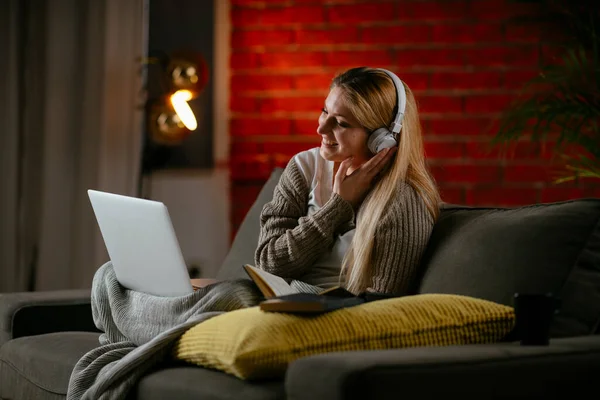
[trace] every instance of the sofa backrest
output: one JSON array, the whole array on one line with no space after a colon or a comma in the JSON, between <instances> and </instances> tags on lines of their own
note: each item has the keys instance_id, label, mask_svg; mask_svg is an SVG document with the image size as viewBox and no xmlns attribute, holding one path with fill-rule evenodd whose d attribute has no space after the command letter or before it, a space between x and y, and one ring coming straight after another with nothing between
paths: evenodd
<instances>
[{"instance_id":1,"label":"sofa backrest","mask_svg":"<svg viewBox=\"0 0 600 400\"><path fill-rule=\"evenodd\" d=\"M422 262L424 272L419 289L419 293L453 293L486 299L512 306L514 293L552 293L562 299L561 312L556 316L551 333L553 337L561 337L597 333L600 322L600 199L580 199L564 202L540 204L515 208L484 208L453 206L446 207L435 226Z\"/></svg>"},{"instance_id":2,"label":"sofa backrest","mask_svg":"<svg viewBox=\"0 0 600 400\"><path fill-rule=\"evenodd\" d=\"M560 337L594 333L600 333L600 199L581 199L513 208L488 208L445 205L435 226L422 262L423 275L420 281L419 293L452 293L481 298L512 306L514 293L553 293L562 299L562 306L552 329L552 337ZM259 217L264 204L271 200L283 169L276 168L261 190L240 226L229 251L217 275L217 279L249 279L241 266L246 263L253 264L260 226Z\"/></svg>"},{"instance_id":3,"label":"sofa backrest","mask_svg":"<svg viewBox=\"0 0 600 400\"><path fill-rule=\"evenodd\" d=\"M283 168L275 168L267 181L263 186L257 198L247 213L240 226L232 243L231 247L216 276L217 280L242 279L249 279L242 267L245 264L254 264L254 254L258 244L258 239L260 228L260 214L264 205L273 198L274 190L283 171Z\"/></svg>"}]
</instances>

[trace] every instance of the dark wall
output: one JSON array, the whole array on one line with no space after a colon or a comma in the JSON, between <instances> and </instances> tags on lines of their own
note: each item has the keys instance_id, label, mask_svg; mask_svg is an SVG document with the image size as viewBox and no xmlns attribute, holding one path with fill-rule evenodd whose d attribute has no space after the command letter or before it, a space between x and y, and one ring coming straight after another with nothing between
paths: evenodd
<instances>
[{"instance_id":1,"label":"dark wall","mask_svg":"<svg viewBox=\"0 0 600 400\"><path fill-rule=\"evenodd\" d=\"M213 33L214 19L214 0L148 0L149 25L148 30L148 56L154 56L181 51L199 53L206 61L208 68L208 83L199 97L191 101L190 105L196 116L198 127L180 145L174 146L156 145L145 135L144 172L158 169L199 168L211 168L213 164L213 81L214 37ZM162 72L158 65L150 63L147 67L147 84L148 96L150 100L157 98L164 92L164 88L159 84Z\"/></svg>"}]
</instances>

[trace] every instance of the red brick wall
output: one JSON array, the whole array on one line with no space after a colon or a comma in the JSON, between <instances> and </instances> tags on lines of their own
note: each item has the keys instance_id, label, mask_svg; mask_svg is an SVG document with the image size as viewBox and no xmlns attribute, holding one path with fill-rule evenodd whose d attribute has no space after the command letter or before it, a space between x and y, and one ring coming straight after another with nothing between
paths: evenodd
<instances>
[{"instance_id":1,"label":"red brick wall","mask_svg":"<svg viewBox=\"0 0 600 400\"><path fill-rule=\"evenodd\" d=\"M332 77L346 68L363 65L387 68L397 73L413 90L419 103L425 134L427 158L446 202L478 205L518 205L600 195L598 186L556 185L552 183L551 152L539 153L536 145L526 142L518 146L510 157L499 157L498 152L487 152L485 147L491 136L500 111L513 98L524 81L535 74L541 59L550 53L535 30L526 30L509 21L511 17L529 10L498 0L447 0L443 1L387 0L277 0L267 1L231 0L231 120L232 228L233 234L274 166L284 166L292 155L299 151L318 145L317 120Z\"/></svg>"}]
</instances>

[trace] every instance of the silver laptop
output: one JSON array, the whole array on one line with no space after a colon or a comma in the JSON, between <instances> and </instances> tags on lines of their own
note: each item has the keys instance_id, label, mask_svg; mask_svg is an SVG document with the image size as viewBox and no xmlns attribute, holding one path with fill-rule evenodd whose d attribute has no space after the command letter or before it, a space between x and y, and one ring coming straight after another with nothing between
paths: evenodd
<instances>
[{"instance_id":1,"label":"silver laptop","mask_svg":"<svg viewBox=\"0 0 600 400\"><path fill-rule=\"evenodd\" d=\"M88 189L88 194L103 238L118 281L126 288L158 296L180 296L194 292L191 281L167 208L162 202L131 197Z\"/></svg>"}]
</instances>

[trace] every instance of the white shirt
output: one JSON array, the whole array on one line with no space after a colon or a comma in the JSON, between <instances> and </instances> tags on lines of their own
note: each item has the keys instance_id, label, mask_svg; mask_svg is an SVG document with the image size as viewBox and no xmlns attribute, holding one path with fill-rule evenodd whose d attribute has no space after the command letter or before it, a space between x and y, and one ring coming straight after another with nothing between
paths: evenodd
<instances>
[{"instance_id":1,"label":"white shirt","mask_svg":"<svg viewBox=\"0 0 600 400\"><path fill-rule=\"evenodd\" d=\"M309 188L308 211L308 216L310 216L322 207L331 198L333 187L333 170L334 162L323 159L319 152L319 148L314 148L307 151L301 152L294 157L295 162L304 176ZM330 251L322 255L315 263L307 274L302 277L302 281L314 285L325 288L340 285L340 273L343 259L350 246L350 245L356 229L352 229L337 237Z\"/></svg>"}]
</instances>

